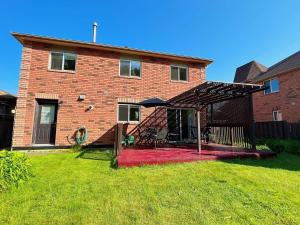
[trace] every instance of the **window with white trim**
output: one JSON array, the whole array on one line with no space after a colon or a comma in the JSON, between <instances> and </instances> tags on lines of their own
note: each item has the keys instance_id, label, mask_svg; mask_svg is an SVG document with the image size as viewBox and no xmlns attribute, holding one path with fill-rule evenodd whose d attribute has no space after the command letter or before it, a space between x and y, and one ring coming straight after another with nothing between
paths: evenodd
<instances>
[{"instance_id":1,"label":"window with white trim","mask_svg":"<svg viewBox=\"0 0 300 225\"><path fill-rule=\"evenodd\" d=\"M76 54L73 53L61 52L52 51L50 55L50 58L49 69L53 70L68 71L75 71L76 65Z\"/></svg>"},{"instance_id":2,"label":"window with white trim","mask_svg":"<svg viewBox=\"0 0 300 225\"><path fill-rule=\"evenodd\" d=\"M269 94L277 92L279 92L279 83L278 79L270 79L272 80L268 80L264 81L264 86L268 87L265 91L264 89L264 94Z\"/></svg>"},{"instance_id":3,"label":"window with white trim","mask_svg":"<svg viewBox=\"0 0 300 225\"><path fill-rule=\"evenodd\" d=\"M171 65L171 80L174 81L188 81L188 68L185 66L183 66Z\"/></svg>"},{"instance_id":4,"label":"window with white trim","mask_svg":"<svg viewBox=\"0 0 300 225\"><path fill-rule=\"evenodd\" d=\"M140 121L140 106L132 104L118 104L118 122L135 122L135 123Z\"/></svg>"},{"instance_id":5,"label":"window with white trim","mask_svg":"<svg viewBox=\"0 0 300 225\"><path fill-rule=\"evenodd\" d=\"M141 77L141 62L136 60L134 60L120 59L120 76L131 77Z\"/></svg>"},{"instance_id":6,"label":"window with white trim","mask_svg":"<svg viewBox=\"0 0 300 225\"><path fill-rule=\"evenodd\" d=\"M281 112L277 110L278 111L272 111L272 115L273 121L282 121L282 113Z\"/></svg>"}]
</instances>

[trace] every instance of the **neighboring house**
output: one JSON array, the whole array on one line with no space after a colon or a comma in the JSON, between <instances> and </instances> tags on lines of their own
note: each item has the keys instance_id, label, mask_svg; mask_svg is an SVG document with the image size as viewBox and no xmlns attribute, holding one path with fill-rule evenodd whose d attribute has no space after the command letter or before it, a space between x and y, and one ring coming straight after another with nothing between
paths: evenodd
<instances>
[{"instance_id":1,"label":"neighboring house","mask_svg":"<svg viewBox=\"0 0 300 225\"><path fill-rule=\"evenodd\" d=\"M266 71L267 71L267 67L266 67L259 63L255 61L252 61L242 66L237 68L236 71L234 81L236 83L252 83L254 78L256 77L260 74Z\"/></svg>"},{"instance_id":2,"label":"neighboring house","mask_svg":"<svg viewBox=\"0 0 300 225\"><path fill-rule=\"evenodd\" d=\"M1 90L0 91L0 116L12 115L12 110L16 109L15 108L16 102L16 96L5 91Z\"/></svg>"},{"instance_id":3,"label":"neighboring house","mask_svg":"<svg viewBox=\"0 0 300 225\"><path fill-rule=\"evenodd\" d=\"M153 109L140 107L136 103L146 99L156 97L167 100L191 88L204 82L206 78L206 66L212 62L206 59L154 52L106 45L23 34L13 33L13 35L23 46L22 58L13 142L13 148L48 146L52 145L57 147L70 145L70 140L76 130L81 126L85 126L88 131L88 144L99 145L113 144L114 137L113 128L118 121L128 124L128 130L132 129L152 113ZM195 116L192 111L180 109L180 113Z\"/></svg>"},{"instance_id":4,"label":"neighboring house","mask_svg":"<svg viewBox=\"0 0 300 225\"><path fill-rule=\"evenodd\" d=\"M234 80L236 82L245 82L263 84L269 88L262 92L254 93L253 98L255 121L259 122L262 121L277 121L284 120L290 122L300 122L300 51L292 55L268 68L254 61L237 68Z\"/></svg>"},{"instance_id":5,"label":"neighboring house","mask_svg":"<svg viewBox=\"0 0 300 225\"><path fill-rule=\"evenodd\" d=\"M13 95L7 92L0 90L0 150L3 148L12 146L11 145L12 134L13 128L14 115L14 111L16 104L16 96Z\"/></svg>"}]
</instances>

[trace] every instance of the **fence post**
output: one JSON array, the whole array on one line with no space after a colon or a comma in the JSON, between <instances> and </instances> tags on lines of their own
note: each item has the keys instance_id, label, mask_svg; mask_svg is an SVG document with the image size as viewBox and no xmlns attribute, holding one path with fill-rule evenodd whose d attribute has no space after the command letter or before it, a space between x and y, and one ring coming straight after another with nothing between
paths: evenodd
<instances>
[{"instance_id":1,"label":"fence post","mask_svg":"<svg viewBox=\"0 0 300 225\"><path fill-rule=\"evenodd\" d=\"M233 145L233 136L232 132L233 132L231 125L230 127L230 143L232 147Z\"/></svg>"},{"instance_id":2,"label":"fence post","mask_svg":"<svg viewBox=\"0 0 300 225\"><path fill-rule=\"evenodd\" d=\"M254 152L256 150L256 146L255 129L255 123L254 118L253 103L252 94L250 94L248 98L249 102L250 118L250 140L251 148Z\"/></svg>"}]
</instances>

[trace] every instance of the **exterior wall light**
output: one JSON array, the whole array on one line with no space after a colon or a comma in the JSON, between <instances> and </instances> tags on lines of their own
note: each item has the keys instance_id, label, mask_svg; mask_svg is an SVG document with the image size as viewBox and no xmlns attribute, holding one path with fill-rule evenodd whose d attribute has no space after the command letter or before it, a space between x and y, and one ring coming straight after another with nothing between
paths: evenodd
<instances>
[{"instance_id":1,"label":"exterior wall light","mask_svg":"<svg viewBox=\"0 0 300 225\"><path fill-rule=\"evenodd\" d=\"M94 109L94 106L93 105L89 105L88 108L89 112L90 111Z\"/></svg>"},{"instance_id":2,"label":"exterior wall light","mask_svg":"<svg viewBox=\"0 0 300 225\"><path fill-rule=\"evenodd\" d=\"M79 94L78 101L84 101L86 97L85 94L81 94L80 96Z\"/></svg>"}]
</instances>

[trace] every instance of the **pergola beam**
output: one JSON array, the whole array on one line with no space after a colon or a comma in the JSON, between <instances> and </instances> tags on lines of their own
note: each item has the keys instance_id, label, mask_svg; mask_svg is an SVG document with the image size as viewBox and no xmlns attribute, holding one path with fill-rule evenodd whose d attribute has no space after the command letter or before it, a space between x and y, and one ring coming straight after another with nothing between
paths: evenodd
<instances>
[{"instance_id":1,"label":"pergola beam","mask_svg":"<svg viewBox=\"0 0 300 225\"><path fill-rule=\"evenodd\" d=\"M200 104L202 105L206 105L223 101L237 98L246 96L258 91L266 89L265 87L260 85L250 84L230 83L214 82L208 81L181 94L169 100L168 102L174 105L187 105L191 106L191 105L195 107Z\"/></svg>"},{"instance_id":2,"label":"pergola beam","mask_svg":"<svg viewBox=\"0 0 300 225\"><path fill-rule=\"evenodd\" d=\"M246 94L240 94L236 95L230 95L218 96L214 96L210 98L205 99L202 101L206 103L204 104L209 104L213 103L227 100L232 99L238 98L240 97L244 97L248 95Z\"/></svg>"}]
</instances>

